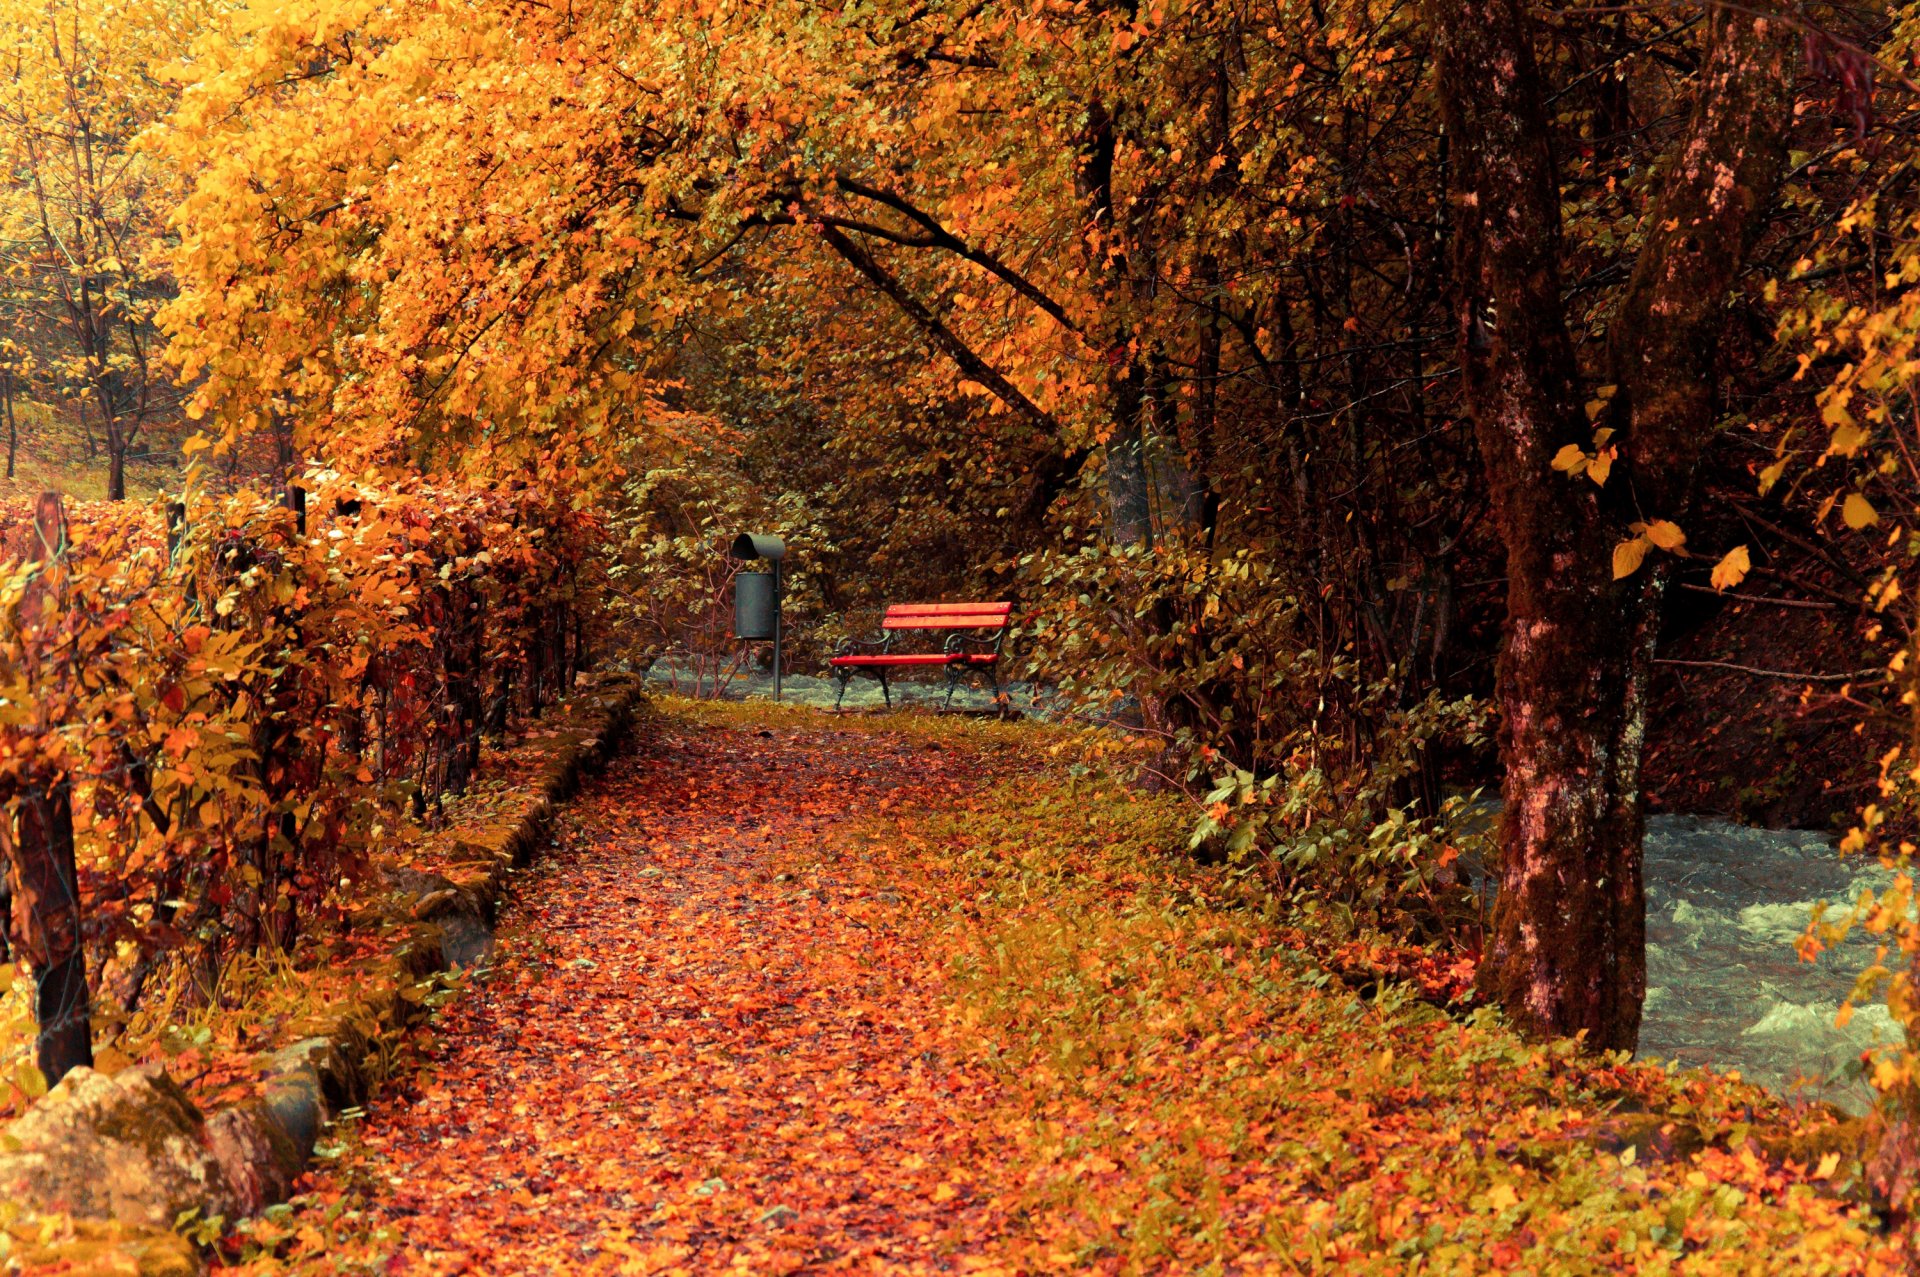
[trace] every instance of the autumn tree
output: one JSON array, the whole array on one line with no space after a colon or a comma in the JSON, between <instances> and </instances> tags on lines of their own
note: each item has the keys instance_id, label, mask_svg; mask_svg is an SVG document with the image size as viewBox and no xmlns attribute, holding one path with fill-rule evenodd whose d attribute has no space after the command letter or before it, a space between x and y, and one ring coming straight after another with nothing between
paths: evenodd
<instances>
[{"instance_id":1,"label":"autumn tree","mask_svg":"<svg viewBox=\"0 0 1920 1277\"><path fill-rule=\"evenodd\" d=\"M445 468L520 482L649 469L675 452L675 422L710 416L739 450L726 464L821 521L822 601L839 613L936 582L991 582L1030 601L1041 673L1092 704L1136 704L1169 745L1156 771L1200 800L1199 842L1251 861L1288 900L1340 894L1325 926L1413 925L1472 949L1466 890L1445 862L1462 805L1446 791L1502 771L1507 799L1499 922L1486 953L1485 988L1532 1030L1631 1046L1641 993L1639 850L1649 675L1670 584L1713 595L1739 572L1693 494L1702 467L1751 479L1726 457L1725 382L1738 362L1741 402L1796 413L1761 276L1798 257L1807 225L1770 217L1787 145L1827 148L1837 121L1794 100L1796 46L1818 27L1805 15L1540 10L1504 1L1052 5L1033 0L842 7L588 0L569 6L388 2L257 7L246 27L203 42L158 147L188 179L170 260L182 286L163 323L215 435L282 431L288 453L394 473ZM1504 711L1504 763L1478 752L1484 697Z\"/></svg>"},{"instance_id":2,"label":"autumn tree","mask_svg":"<svg viewBox=\"0 0 1920 1277\"><path fill-rule=\"evenodd\" d=\"M1668 565L1642 556L1678 548L1693 472L1715 421L1716 349L1723 304L1778 182L1791 120L1797 34L1780 16L1715 7L1690 122L1664 158L1641 249L1611 327L1612 406L1598 433L1581 405L1586 398L1566 315L1559 167L1545 113L1535 17L1518 0L1441 0L1426 9L1439 42L1438 78L1452 150L1459 357L1507 555L1507 609L1498 688L1505 778L1499 902L1481 986L1529 1031L1552 1036L1584 1032L1595 1047L1633 1048L1645 989L1641 774L1650 674ZM1564 449L1609 455L1611 475L1564 476L1554 466Z\"/></svg>"},{"instance_id":3,"label":"autumn tree","mask_svg":"<svg viewBox=\"0 0 1920 1277\"><path fill-rule=\"evenodd\" d=\"M0 199L0 241L8 258L9 310L30 312L59 335L41 358L51 384L76 387L84 420L89 407L102 432L108 464L107 491L112 500L126 496L126 462L151 424L176 409L177 397L153 317L170 289L163 269L152 259L163 238L168 194L152 157L138 150L136 136L170 109L175 91L162 77L206 20L204 6L172 3L115 7L84 0L54 0L43 5L17 4L0 11L0 161L12 178Z\"/></svg>"}]
</instances>

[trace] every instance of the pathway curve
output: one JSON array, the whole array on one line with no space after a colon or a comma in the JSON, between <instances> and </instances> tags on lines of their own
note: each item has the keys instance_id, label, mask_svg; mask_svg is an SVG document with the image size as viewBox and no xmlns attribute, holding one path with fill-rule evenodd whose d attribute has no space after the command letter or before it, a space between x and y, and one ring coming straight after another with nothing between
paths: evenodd
<instances>
[{"instance_id":1,"label":"pathway curve","mask_svg":"<svg viewBox=\"0 0 1920 1277\"><path fill-rule=\"evenodd\" d=\"M897 897L859 872L857 841L840 837L862 814L950 803L989 779L994 764L969 751L871 730L801 732L702 727L655 718L645 741L569 807L557 839L504 928L496 973L447 1009L422 1072L375 1103L352 1150L300 1202L293 1226L333 1232L331 1265L397 1273L983 1271L1001 1224L974 1185L992 1082L941 1053L934 972L897 916Z\"/></svg>"}]
</instances>

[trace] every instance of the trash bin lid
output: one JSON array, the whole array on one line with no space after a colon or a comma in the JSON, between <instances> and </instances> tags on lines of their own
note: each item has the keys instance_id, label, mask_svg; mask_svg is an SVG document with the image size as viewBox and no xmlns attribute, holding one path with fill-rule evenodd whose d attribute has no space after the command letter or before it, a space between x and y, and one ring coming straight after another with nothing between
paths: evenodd
<instances>
[{"instance_id":1,"label":"trash bin lid","mask_svg":"<svg viewBox=\"0 0 1920 1277\"><path fill-rule=\"evenodd\" d=\"M731 557L744 560L748 559L763 558L776 561L784 558L785 549L782 537L766 534L743 534L736 537L731 549Z\"/></svg>"}]
</instances>

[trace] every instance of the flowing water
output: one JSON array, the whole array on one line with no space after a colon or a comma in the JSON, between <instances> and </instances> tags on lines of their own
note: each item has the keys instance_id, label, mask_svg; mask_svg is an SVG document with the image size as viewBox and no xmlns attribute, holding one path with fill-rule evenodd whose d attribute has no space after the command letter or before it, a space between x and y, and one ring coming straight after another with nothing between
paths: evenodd
<instances>
[{"instance_id":1,"label":"flowing water","mask_svg":"<svg viewBox=\"0 0 1920 1277\"><path fill-rule=\"evenodd\" d=\"M1875 946L1859 935L1808 964L1798 960L1792 943L1805 929L1815 902L1825 900L1844 911L1863 887L1882 888L1892 875L1870 860L1841 861L1829 837L1806 831L1756 829L1697 817L1663 816L1650 819L1646 844L1648 987L1639 1058L1734 1070L1783 1094L1795 1091L1859 1111L1871 1094L1853 1066L1864 1048L1897 1035L1883 1004L1860 1005L1846 1029L1834 1028L1835 1015L1858 973L1871 962Z\"/></svg>"}]
</instances>

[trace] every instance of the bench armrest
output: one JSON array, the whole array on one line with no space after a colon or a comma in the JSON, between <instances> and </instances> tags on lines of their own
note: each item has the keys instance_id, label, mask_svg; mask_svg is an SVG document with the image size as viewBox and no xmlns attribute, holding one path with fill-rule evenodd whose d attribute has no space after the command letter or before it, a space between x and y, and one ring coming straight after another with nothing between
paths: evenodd
<instances>
[{"instance_id":1,"label":"bench armrest","mask_svg":"<svg viewBox=\"0 0 1920 1277\"><path fill-rule=\"evenodd\" d=\"M870 650L885 652L889 649L894 637L890 631L878 638L872 639L845 639L833 652L834 657L851 655L861 650Z\"/></svg>"},{"instance_id":2,"label":"bench armrest","mask_svg":"<svg viewBox=\"0 0 1920 1277\"><path fill-rule=\"evenodd\" d=\"M992 631L991 636L976 636L963 631L956 631L949 635L945 642L943 650L949 657L962 655L970 648L996 653L1000 651L1006 630L1004 626Z\"/></svg>"}]
</instances>

